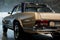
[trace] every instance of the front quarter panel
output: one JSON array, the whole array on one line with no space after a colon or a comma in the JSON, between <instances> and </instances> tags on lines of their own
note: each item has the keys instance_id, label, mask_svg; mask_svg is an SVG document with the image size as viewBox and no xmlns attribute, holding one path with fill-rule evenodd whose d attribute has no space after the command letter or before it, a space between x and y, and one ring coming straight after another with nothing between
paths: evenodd
<instances>
[{"instance_id":1,"label":"front quarter panel","mask_svg":"<svg viewBox=\"0 0 60 40\"><path fill-rule=\"evenodd\" d=\"M13 28L13 21L15 18L11 15L6 17L2 20L2 24L6 26L8 28Z\"/></svg>"}]
</instances>

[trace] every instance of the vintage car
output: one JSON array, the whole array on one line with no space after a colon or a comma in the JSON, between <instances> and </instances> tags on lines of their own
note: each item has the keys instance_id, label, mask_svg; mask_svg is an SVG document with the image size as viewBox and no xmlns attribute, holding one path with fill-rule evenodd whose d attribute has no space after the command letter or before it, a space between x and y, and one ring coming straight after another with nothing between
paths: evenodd
<instances>
[{"instance_id":1,"label":"vintage car","mask_svg":"<svg viewBox=\"0 0 60 40\"><path fill-rule=\"evenodd\" d=\"M25 3L21 3L15 6L11 12L9 12L7 13L11 15L6 17L2 20L3 28L3 33L7 33L7 29L12 29L14 32L14 38L16 39L20 37L18 36L20 36L25 32L27 32L33 34L47 33L53 33L51 32L59 30L60 24L60 14L59 13L55 13L54 9L53 11L52 8L49 8L51 7L46 4L40 3L33 3L27 2Z\"/></svg>"}]
</instances>

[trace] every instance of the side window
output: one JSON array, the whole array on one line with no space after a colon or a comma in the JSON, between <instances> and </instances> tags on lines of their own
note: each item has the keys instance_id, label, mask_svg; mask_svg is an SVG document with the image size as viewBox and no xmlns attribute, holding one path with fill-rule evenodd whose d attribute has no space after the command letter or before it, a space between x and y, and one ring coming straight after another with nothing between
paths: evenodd
<instances>
[{"instance_id":1,"label":"side window","mask_svg":"<svg viewBox=\"0 0 60 40\"><path fill-rule=\"evenodd\" d=\"M49 10L51 9L47 7L45 8L46 12L52 12L52 10Z\"/></svg>"},{"instance_id":2,"label":"side window","mask_svg":"<svg viewBox=\"0 0 60 40\"><path fill-rule=\"evenodd\" d=\"M50 8L46 7L40 7L42 8L38 8L37 11L40 12L52 12L52 10Z\"/></svg>"},{"instance_id":3,"label":"side window","mask_svg":"<svg viewBox=\"0 0 60 40\"><path fill-rule=\"evenodd\" d=\"M27 7L29 8L25 8L25 11L28 12L36 12L36 8L30 7L32 8Z\"/></svg>"}]
</instances>

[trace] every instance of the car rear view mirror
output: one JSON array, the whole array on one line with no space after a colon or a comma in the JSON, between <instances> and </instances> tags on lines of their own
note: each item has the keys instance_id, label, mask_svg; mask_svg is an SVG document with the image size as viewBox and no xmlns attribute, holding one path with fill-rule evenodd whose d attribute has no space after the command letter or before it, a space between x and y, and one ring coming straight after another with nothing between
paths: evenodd
<instances>
[{"instance_id":1,"label":"car rear view mirror","mask_svg":"<svg viewBox=\"0 0 60 40\"><path fill-rule=\"evenodd\" d=\"M8 14L12 15L9 11Z\"/></svg>"}]
</instances>

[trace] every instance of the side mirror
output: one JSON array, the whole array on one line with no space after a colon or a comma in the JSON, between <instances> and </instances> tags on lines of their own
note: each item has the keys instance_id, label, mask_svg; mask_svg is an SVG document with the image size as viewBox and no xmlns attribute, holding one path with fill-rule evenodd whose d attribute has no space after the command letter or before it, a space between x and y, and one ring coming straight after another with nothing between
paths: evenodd
<instances>
[{"instance_id":1,"label":"side mirror","mask_svg":"<svg viewBox=\"0 0 60 40\"><path fill-rule=\"evenodd\" d=\"M12 15L9 11L8 14Z\"/></svg>"},{"instance_id":2,"label":"side mirror","mask_svg":"<svg viewBox=\"0 0 60 40\"><path fill-rule=\"evenodd\" d=\"M11 14L9 11L8 14Z\"/></svg>"}]
</instances>

